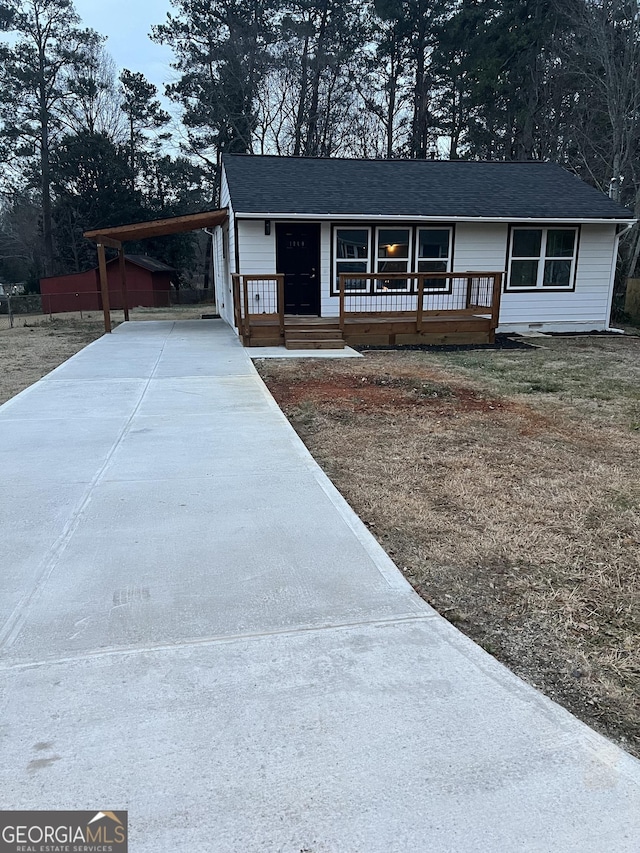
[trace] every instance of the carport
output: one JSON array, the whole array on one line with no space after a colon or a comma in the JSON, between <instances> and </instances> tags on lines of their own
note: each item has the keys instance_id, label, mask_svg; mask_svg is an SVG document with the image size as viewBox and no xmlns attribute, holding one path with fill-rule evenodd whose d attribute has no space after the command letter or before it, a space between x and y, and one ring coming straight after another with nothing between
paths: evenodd
<instances>
[{"instance_id":1,"label":"carport","mask_svg":"<svg viewBox=\"0 0 640 853\"><path fill-rule=\"evenodd\" d=\"M85 238L97 244L100 284L104 317L105 332L110 333L112 329L105 247L116 249L119 255L119 264L122 293L122 301L125 321L129 321L129 308L127 290L127 279L124 244L152 238L211 228L223 223L228 215L227 207L210 211L92 230L84 233Z\"/></svg>"}]
</instances>

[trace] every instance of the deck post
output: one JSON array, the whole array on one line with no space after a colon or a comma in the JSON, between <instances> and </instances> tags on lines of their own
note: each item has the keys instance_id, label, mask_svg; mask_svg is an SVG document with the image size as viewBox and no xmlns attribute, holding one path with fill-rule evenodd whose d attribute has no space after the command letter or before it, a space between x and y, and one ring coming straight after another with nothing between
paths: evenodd
<instances>
[{"instance_id":1,"label":"deck post","mask_svg":"<svg viewBox=\"0 0 640 853\"><path fill-rule=\"evenodd\" d=\"M248 286L247 277L239 276L243 290L244 315L243 336L245 346L247 342L246 338L251 336L251 328L249 318L249 307Z\"/></svg>"},{"instance_id":2,"label":"deck post","mask_svg":"<svg viewBox=\"0 0 640 853\"><path fill-rule=\"evenodd\" d=\"M339 285L340 307L339 317L340 327L341 332L344 333L345 323L345 278L343 274L339 274Z\"/></svg>"},{"instance_id":3,"label":"deck post","mask_svg":"<svg viewBox=\"0 0 640 853\"><path fill-rule=\"evenodd\" d=\"M418 276L418 283L417 322L416 329L418 334L422 334L424 304L424 276Z\"/></svg>"},{"instance_id":4,"label":"deck post","mask_svg":"<svg viewBox=\"0 0 640 853\"><path fill-rule=\"evenodd\" d=\"M110 311L108 280L106 262L105 249L103 243L98 243L97 246L99 265L99 274L103 309L105 333L111 333L112 329Z\"/></svg>"},{"instance_id":5,"label":"deck post","mask_svg":"<svg viewBox=\"0 0 640 853\"><path fill-rule=\"evenodd\" d=\"M468 275L467 274L466 289L466 298L465 307L468 311L471 307L472 303L472 299L473 277Z\"/></svg>"},{"instance_id":6,"label":"deck post","mask_svg":"<svg viewBox=\"0 0 640 853\"><path fill-rule=\"evenodd\" d=\"M285 304L284 275L279 273L276 277L277 285L277 301L279 318L280 336L284 339L285 333Z\"/></svg>"},{"instance_id":7,"label":"deck post","mask_svg":"<svg viewBox=\"0 0 640 853\"><path fill-rule=\"evenodd\" d=\"M233 303L234 321L239 334L241 337L243 332L242 323L242 314L240 302L240 293L239 276L235 273L231 275L232 283Z\"/></svg>"},{"instance_id":8,"label":"deck post","mask_svg":"<svg viewBox=\"0 0 640 853\"><path fill-rule=\"evenodd\" d=\"M121 245L119 252L119 264L121 284L122 302L125 322L129 322L129 311L127 285L126 268L124 249Z\"/></svg>"}]
</instances>

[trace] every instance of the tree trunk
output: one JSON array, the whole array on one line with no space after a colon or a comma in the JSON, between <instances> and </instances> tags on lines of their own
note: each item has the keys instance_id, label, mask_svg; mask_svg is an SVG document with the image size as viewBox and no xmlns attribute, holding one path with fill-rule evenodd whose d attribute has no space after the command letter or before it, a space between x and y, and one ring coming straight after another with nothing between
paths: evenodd
<instances>
[{"instance_id":1,"label":"tree trunk","mask_svg":"<svg viewBox=\"0 0 640 853\"><path fill-rule=\"evenodd\" d=\"M53 259L54 255L53 246L51 190L51 176L49 138L49 117L47 105L45 73L45 63L44 46L39 49L39 80L40 136L40 152L43 228L44 258L44 275L48 276L53 274Z\"/></svg>"},{"instance_id":2,"label":"tree trunk","mask_svg":"<svg viewBox=\"0 0 640 853\"><path fill-rule=\"evenodd\" d=\"M418 15L417 28L415 36L415 59L416 63L415 80L414 109L411 149L411 157L418 159L425 159L427 155L428 117L427 103L428 99L426 67L427 18L426 11L426 3L422 0L418 5Z\"/></svg>"},{"instance_id":3,"label":"tree trunk","mask_svg":"<svg viewBox=\"0 0 640 853\"><path fill-rule=\"evenodd\" d=\"M322 61L324 50L324 44L328 15L328 6L329 0L325 0L323 7L322 16L318 34L315 62L315 68L312 85L311 100L307 128L307 133L305 145L305 156L317 156L318 152L317 137L319 97L319 92L321 76L323 68Z\"/></svg>"},{"instance_id":4,"label":"tree trunk","mask_svg":"<svg viewBox=\"0 0 640 853\"><path fill-rule=\"evenodd\" d=\"M302 144L302 129L304 122L304 115L306 104L306 99L308 80L309 38L307 35L305 38L301 64L301 72L300 93L296 118L295 129L294 156L300 156Z\"/></svg>"},{"instance_id":5,"label":"tree trunk","mask_svg":"<svg viewBox=\"0 0 640 853\"><path fill-rule=\"evenodd\" d=\"M132 194L135 194L135 176L136 178L135 169L135 136L133 116L133 112L131 112L130 117L130 155L131 177L131 188Z\"/></svg>"},{"instance_id":6,"label":"tree trunk","mask_svg":"<svg viewBox=\"0 0 640 853\"><path fill-rule=\"evenodd\" d=\"M397 65L396 57L392 54L391 61L389 84L389 90L388 109L386 125L386 155L387 159L392 159L393 153L395 126L395 113L397 98Z\"/></svg>"}]
</instances>

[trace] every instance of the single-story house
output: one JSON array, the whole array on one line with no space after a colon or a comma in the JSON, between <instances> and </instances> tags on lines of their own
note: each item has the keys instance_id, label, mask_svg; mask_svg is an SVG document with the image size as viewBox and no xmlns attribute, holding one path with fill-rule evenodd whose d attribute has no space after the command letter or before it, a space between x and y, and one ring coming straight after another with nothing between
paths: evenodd
<instances>
[{"instance_id":1,"label":"single-story house","mask_svg":"<svg viewBox=\"0 0 640 853\"><path fill-rule=\"evenodd\" d=\"M619 237L635 220L633 214L558 165L544 162L497 162L335 159L245 155L223 156L220 205L227 210L227 219L213 229L216 297L219 312L248 345L285 343L290 347L332 347L350 343L491 342L496 332L607 330L609 324Z\"/></svg>"},{"instance_id":2,"label":"single-story house","mask_svg":"<svg viewBox=\"0 0 640 853\"><path fill-rule=\"evenodd\" d=\"M100 281L98 267L81 273L43 278L40 282L40 288L43 313L61 313L75 311L94 311L103 310ZM174 268L148 256L128 254L125 258L128 298L130 306L151 307L167 307L170 303L171 280L176 272ZM118 258L106 262L110 305L114 309L122 309L122 288Z\"/></svg>"}]
</instances>

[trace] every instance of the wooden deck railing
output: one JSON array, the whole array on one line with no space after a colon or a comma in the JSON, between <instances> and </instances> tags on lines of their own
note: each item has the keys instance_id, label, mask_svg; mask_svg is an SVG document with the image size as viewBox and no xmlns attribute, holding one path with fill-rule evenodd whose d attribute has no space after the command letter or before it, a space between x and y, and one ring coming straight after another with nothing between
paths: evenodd
<instances>
[{"instance_id":1,"label":"wooden deck railing","mask_svg":"<svg viewBox=\"0 0 640 853\"><path fill-rule=\"evenodd\" d=\"M249 335L252 321L272 321L278 324L281 336L284 336L285 317L284 310L284 275L280 274L264 275L251 275L233 274L234 317L236 326L241 337Z\"/></svg>"},{"instance_id":2,"label":"wooden deck railing","mask_svg":"<svg viewBox=\"0 0 640 853\"><path fill-rule=\"evenodd\" d=\"M412 320L416 321L416 332L421 333L427 317L446 317L481 316L490 318L493 331L498 325L503 276L503 272L445 272L427 273L409 272L380 274L366 273L339 274L340 324L342 331L350 319L361 317Z\"/></svg>"},{"instance_id":3,"label":"wooden deck railing","mask_svg":"<svg viewBox=\"0 0 640 853\"><path fill-rule=\"evenodd\" d=\"M468 328L471 324L481 325L493 335L498 325L503 277L503 272L469 272L348 273L339 275L339 325L344 334L345 326L356 324L371 326L384 322L393 327L399 327L411 334L432 333L435 320L440 319L440 326L456 324ZM285 305L284 274L255 275L233 274L234 320L241 337L246 344L265 327L271 327L270 338L285 340Z\"/></svg>"}]
</instances>

